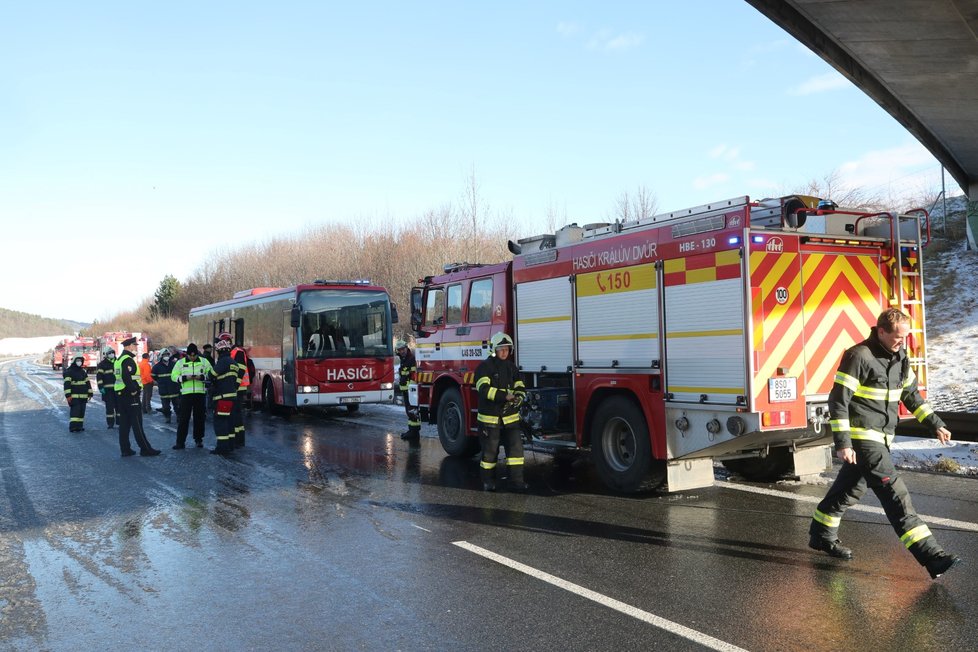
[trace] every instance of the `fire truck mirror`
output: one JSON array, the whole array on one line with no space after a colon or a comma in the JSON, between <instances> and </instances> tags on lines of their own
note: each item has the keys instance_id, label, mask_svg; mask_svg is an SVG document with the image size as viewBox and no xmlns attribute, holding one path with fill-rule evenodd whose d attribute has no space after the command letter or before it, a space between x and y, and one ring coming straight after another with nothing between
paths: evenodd
<instances>
[{"instance_id":1,"label":"fire truck mirror","mask_svg":"<svg viewBox=\"0 0 978 652\"><path fill-rule=\"evenodd\" d=\"M802 200L796 197L785 198L782 208L782 213L783 223L788 227L794 229L801 228L805 223L807 218L806 205Z\"/></svg>"},{"instance_id":2,"label":"fire truck mirror","mask_svg":"<svg viewBox=\"0 0 978 652\"><path fill-rule=\"evenodd\" d=\"M390 303L391 319L391 323L398 323L399 319L398 318L398 314L396 304L393 302Z\"/></svg>"},{"instance_id":3,"label":"fire truck mirror","mask_svg":"<svg viewBox=\"0 0 978 652\"><path fill-rule=\"evenodd\" d=\"M290 318L290 326L293 328L297 328L300 326L301 314L301 310L299 305L293 305L291 309Z\"/></svg>"},{"instance_id":4,"label":"fire truck mirror","mask_svg":"<svg viewBox=\"0 0 978 652\"><path fill-rule=\"evenodd\" d=\"M419 332L422 324L422 288L416 287L411 289L410 298L411 315L410 320L412 329L416 332Z\"/></svg>"}]
</instances>

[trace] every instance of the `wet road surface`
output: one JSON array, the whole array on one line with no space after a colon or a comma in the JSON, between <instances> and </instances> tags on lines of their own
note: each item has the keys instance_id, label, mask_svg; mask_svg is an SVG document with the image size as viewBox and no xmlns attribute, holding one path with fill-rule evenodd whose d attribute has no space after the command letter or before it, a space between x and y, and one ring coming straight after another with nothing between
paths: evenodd
<instances>
[{"instance_id":1,"label":"wet road surface","mask_svg":"<svg viewBox=\"0 0 978 652\"><path fill-rule=\"evenodd\" d=\"M226 460L195 448L174 452L175 428L157 414L146 416L148 437L163 456L119 458L117 431L106 429L101 402L90 402L84 432L69 434L60 374L22 359L0 365L0 650L475 650L498 649L567 650L755 650L978 649L978 589L973 577L978 558L978 480L907 473L914 502L944 546L969 562L934 583L901 546L871 496L846 517L841 535L857 556L847 563L808 551L807 522L828 481L766 485L733 482L719 475L715 487L673 494L618 496L603 489L586 462L560 464L542 452L527 452L528 495L481 492L476 461L447 458L428 425L420 448L412 449L397 437L404 427L401 407L365 405L357 415L322 410L285 419L256 412L247 415L248 445ZM215 438L209 421L205 443L211 448Z\"/></svg>"}]
</instances>

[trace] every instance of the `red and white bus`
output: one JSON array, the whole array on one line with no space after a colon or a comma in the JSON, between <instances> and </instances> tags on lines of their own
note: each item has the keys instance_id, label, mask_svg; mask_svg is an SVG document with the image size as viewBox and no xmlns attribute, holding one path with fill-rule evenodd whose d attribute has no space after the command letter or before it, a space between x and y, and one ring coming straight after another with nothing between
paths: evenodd
<instances>
[{"instance_id":1,"label":"red and white bus","mask_svg":"<svg viewBox=\"0 0 978 652\"><path fill-rule=\"evenodd\" d=\"M352 413L362 404L393 401L394 373L393 324L397 321L396 307L385 289L363 280L351 281L317 281L288 288L256 288L239 292L228 300L191 309L189 317L190 340L199 346L212 342L220 332L231 332L236 343L243 345L254 366L250 381L250 399L261 402L269 412L279 407L345 406Z\"/></svg>"}]
</instances>

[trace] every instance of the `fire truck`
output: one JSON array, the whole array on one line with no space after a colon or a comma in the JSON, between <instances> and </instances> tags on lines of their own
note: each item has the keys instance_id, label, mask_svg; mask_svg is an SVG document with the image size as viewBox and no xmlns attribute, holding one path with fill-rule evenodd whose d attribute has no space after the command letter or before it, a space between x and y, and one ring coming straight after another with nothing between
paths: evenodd
<instances>
[{"instance_id":1,"label":"fire truck","mask_svg":"<svg viewBox=\"0 0 978 652\"><path fill-rule=\"evenodd\" d=\"M63 340L56 344L52 353L52 370L58 370L62 369L65 350L65 344L66 340Z\"/></svg>"},{"instance_id":2,"label":"fire truck","mask_svg":"<svg viewBox=\"0 0 978 652\"><path fill-rule=\"evenodd\" d=\"M63 360L63 367L66 368L73 363L75 357L82 356L84 360L83 365L87 372L94 371L101 359L95 339L90 337L77 337L72 340L66 340L64 349Z\"/></svg>"},{"instance_id":3,"label":"fire truck","mask_svg":"<svg viewBox=\"0 0 978 652\"><path fill-rule=\"evenodd\" d=\"M443 449L452 456L470 456L478 450L474 373L493 334L502 330L515 338L515 357L529 392L521 408L521 424L533 443L559 453L589 449L597 473L612 490L631 492L667 485L670 492L712 484L715 459L747 479L770 480L794 470L797 476L819 473L831 465L827 399L842 352L868 335L882 309L897 306L912 317L908 354L923 391L927 388L925 325L921 248L930 239L926 211L872 213L838 208L834 203L803 195L755 201L742 197L631 221L567 226L557 232L508 243L514 259L501 264L449 264L441 275L424 278L411 292L412 327L417 336L417 399L422 418L436 425Z\"/></svg>"},{"instance_id":4,"label":"fire truck","mask_svg":"<svg viewBox=\"0 0 978 652\"><path fill-rule=\"evenodd\" d=\"M258 288L237 292L230 300L191 309L189 317L190 340L200 345L211 342L222 332L230 332L236 343L241 343L255 366L250 381L251 399L262 403L267 411L276 412L281 408L297 408L319 406L345 406L350 413L357 411L362 403L393 401L394 374L393 325L397 320L396 308L385 289L364 280L337 281L318 280L288 288Z\"/></svg>"},{"instance_id":5,"label":"fire truck","mask_svg":"<svg viewBox=\"0 0 978 652\"><path fill-rule=\"evenodd\" d=\"M132 337L137 338L135 357L137 361L141 359L143 353L149 352L149 339L140 332L114 331L105 333L96 340L97 346L100 355L100 359L104 356L106 348L110 348L115 351L117 357L121 354L123 349L122 342Z\"/></svg>"}]
</instances>

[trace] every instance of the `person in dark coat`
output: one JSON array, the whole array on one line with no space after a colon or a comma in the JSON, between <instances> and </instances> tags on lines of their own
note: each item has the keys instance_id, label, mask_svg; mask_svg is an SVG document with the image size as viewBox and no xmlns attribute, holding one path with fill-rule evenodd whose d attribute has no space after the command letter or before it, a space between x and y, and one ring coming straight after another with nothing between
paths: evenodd
<instances>
[{"instance_id":1,"label":"person in dark coat","mask_svg":"<svg viewBox=\"0 0 978 652\"><path fill-rule=\"evenodd\" d=\"M91 384L84 366L84 356L76 356L65 370L63 382L64 392L69 408L69 432L79 432L84 430L84 419L87 402L93 395Z\"/></svg>"},{"instance_id":2,"label":"person in dark coat","mask_svg":"<svg viewBox=\"0 0 978 652\"><path fill-rule=\"evenodd\" d=\"M510 486L517 491L527 490L523 470L524 461L519 409L525 397L525 387L513 358L513 340L506 333L495 333L490 340L490 355L478 365L474 375L478 399L478 418L482 451L480 467L484 491L496 491L496 467L501 442L505 447Z\"/></svg>"},{"instance_id":3,"label":"person in dark coat","mask_svg":"<svg viewBox=\"0 0 978 652\"><path fill-rule=\"evenodd\" d=\"M152 368L152 374L157 386L160 396L162 405L161 412L164 416L167 423L171 423L172 412L180 393L179 385L170 378L175 363L169 351L165 349L160 352L159 360Z\"/></svg>"},{"instance_id":4,"label":"person in dark coat","mask_svg":"<svg viewBox=\"0 0 978 652\"><path fill-rule=\"evenodd\" d=\"M213 380L211 384L211 391L215 408L214 423L214 428L216 439L216 446L210 453L223 455L233 452L235 445L235 434L232 416L234 403L237 399L240 377L238 366L231 355L232 344L230 339L219 339L214 346L218 355L213 372Z\"/></svg>"},{"instance_id":5,"label":"person in dark coat","mask_svg":"<svg viewBox=\"0 0 978 652\"><path fill-rule=\"evenodd\" d=\"M129 436L130 428L133 432L142 457L159 455L161 451L152 447L144 432L141 399L142 390L139 371L135 360L136 338L132 337L123 341L123 352L115 362L114 371L116 378L115 388L119 406L119 440L122 458L134 455Z\"/></svg>"},{"instance_id":6,"label":"person in dark coat","mask_svg":"<svg viewBox=\"0 0 978 652\"><path fill-rule=\"evenodd\" d=\"M104 359L96 366L96 384L105 407L107 428L114 428L117 417L117 400L115 390L115 382L114 365L116 354L113 348L106 348L104 352Z\"/></svg>"}]
</instances>

